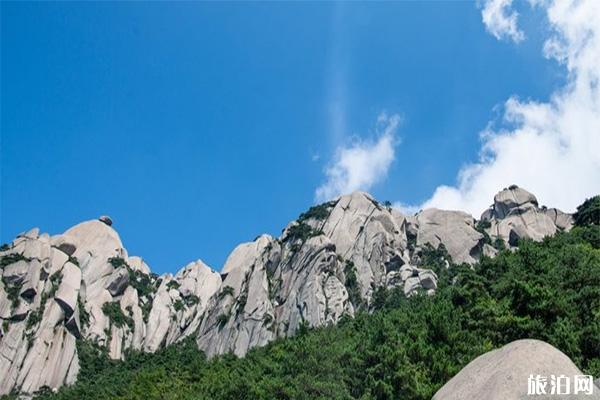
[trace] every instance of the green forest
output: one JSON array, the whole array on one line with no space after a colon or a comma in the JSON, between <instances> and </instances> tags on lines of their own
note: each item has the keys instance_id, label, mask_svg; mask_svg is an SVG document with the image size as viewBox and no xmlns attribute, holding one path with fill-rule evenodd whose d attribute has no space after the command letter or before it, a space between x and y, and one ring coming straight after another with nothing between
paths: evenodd
<instances>
[{"instance_id":1,"label":"green forest","mask_svg":"<svg viewBox=\"0 0 600 400\"><path fill-rule=\"evenodd\" d=\"M197 348L192 338L152 354L130 352L125 361L110 361L104 352L90 343L80 342L78 348L82 368L77 383L54 394L44 389L39 399L129 399L133 400L170 399L430 399L437 390L471 360L483 353L520 338L537 338L548 342L564 352L586 373L600 376L600 227L598 223L600 197L585 202L576 215L577 226L569 232L562 232L541 242L521 241L517 251L504 250L494 258L483 258L476 266L452 265L446 270L442 259L448 256L443 249L428 249L423 255L425 265L435 269L439 276L439 289L433 297L421 294L406 299L401 290L378 290L374 295L372 309L359 311L354 319L344 318L338 325L316 329L302 328L296 337L276 341L263 348L251 350L244 359L227 354L208 360Z\"/></svg>"}]
</instances>

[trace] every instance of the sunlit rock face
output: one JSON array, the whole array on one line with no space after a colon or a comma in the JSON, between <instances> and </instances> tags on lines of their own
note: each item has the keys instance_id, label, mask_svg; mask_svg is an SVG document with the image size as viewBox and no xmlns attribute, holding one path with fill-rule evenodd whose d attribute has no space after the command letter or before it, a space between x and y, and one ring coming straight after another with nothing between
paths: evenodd
<instances>
[{"instance_id":1,"label":"sunlit rock face","mask_svg":"<svg viewBox=\"0 0 600 400\"><path fill-rule=\"evenodd\" d=\"M80 288L81 272L69 259L68 254L53 245L49 235L39 235L39 229L33 229L28 232L20 235L14 240L10 248L0 253L3 267L0 285L0 317L3 321L0 342L0 394L7 394L15 387L24 392L32 392L45 385L55 387L74 382L79 369L75 343L79 328L78 316L75 312Z\"/></svg>"},{"instance_id":2,"label":"sunlit rock face","mask_svg":"<svg viewBox=\"0 0 600 400\"><path fill-rule=\"evenodd\" d=\"M465 212L457 211L450 211L435 209L428 209L420 212L416 215L417 237L417 246L423 246L428 244L436 248L443 244L454 262L459 263L475 263L484 250L483 234L477 231L475 227L475 221L473 217Z\"/></svg>"},{"instance_id":3,"label":"sunlit rock face","mask_svg":"<svg viewBox=\"0 0 600 400\"><path fill-rule=\"evenodd\" d=\"M581 391L575 394L575 378L584 375L566 355L549 344L538 340L525 339L513 342L503 347L484 354L474 360L466 366L434 395L433 400L465 400L478 399L501 400L521 400L534 397L545 399L557 398L562 399L600 399L600 390L596 387L591 390L591 394ZM569 378L569 394L551 394L551 379L562 375ZM536 376L546 377L546 394L531 393L530 375ZM563 382L562 393L566 393L567 384Z\"/></svg>"},{"instance_id":4,"label":"sunlit rock face","mask_svg":"<svg viewBox=\"0 0 600 400\"><path fill-rule=\"evenodd\" d=\"M405 216L390 206L378 202L367 193L357 192L311 208L286 226L279 237L264 235L234 248L219 274L200 260L191 262L175 274L155 275L141 257L128 255L110 217L83 222L58 235L50 236L33 229L20 235L0 251L1 278L0 285L0 372L0 395L12 392L32 393L44 386L55 388L75 382L79 368L76 340L83 339L104 347L112 359L123 359L128 350L153 352L189 336L194 337L200 349L210 356L231 352L243 357L250 348L264 345L279 337L293 336L302 326L317 327L337 323L343 316L352 317L358 309L371 310L374 292L381 288L398 288L408 297L422 292L433 295L437 287L437 275L427 263L426 252L437 251L455 263L474 263L482 254L495 255L490 239L500 239L511 245L511 234L536 240L572 225L571 216L554 209L539 208L534 196L521 189L512 188L498 193L492 207L481 218L489 224L483 226L471 216L460 211L424 210L413 216Z\"/></svg>"},{"instance_id":5,"label":"sunlit rock face","mask_svg":"<svg viewBox=\"0 0 600 400\"><path fill-rule=\"evenodd\" d=\"M481 220L489 222L489 226L486 230L490 237L500 239L508 246L515 247L520 239L530 239L539 241L548 236L552 236L558 231L571 229L573 222L572 216L554 208L539 207L537 197L525 190L514 185L499 192L494 198L494 204L482 214Z\"/></svg>"},{"instance_id":6,"label":"sunlit rock face","mask_svg":"<svg viewBox=\"0 0 600 400\"><path fill-rule=\"evenodd\" d=\"M149 268L140 257L129 257L108 216L101 220L87 221L72 227L63 234L50 237L36 229L20 235L0 252L2 279L0 283L0 317L3 321L0 342L0 395L16 390L25 393L32 393L44 386L55 388L75 381L79 368L76 344L78 338L89 340L107 348L109 356L116 359L123 358L126 349L153 351L194 332L199 323L198 313L203 313L210 298L221 285L221 276L199 261L191 263L174 276L167 274L161 277L151 274Z\"/></svg>"},{"instance_id":7,"label":"sunlit rock face","mask_svg":"<svg viewBox=\"0 0 600 400\"><path fill-rule=\"evenodd\" d=\"M407 296L422 289L433 292L437 285L437 276L432 271L410 265L410 255L407 248L406 218L396 211L380 204L366 193L358 192L310 209L288 225L278 239L263 234L253 242L240 244L228 258L222 271L224 278L221 288L213 299L198 331L198 344L209 356L230 351L243 356L251 347L263 345L277 337L294 335L302 324L312 327L334 324L344 315L352 316L358 307L368 308L373 290L381 286L406 288ZM399 272L403 268L411 267L410 274L405 276Z\"/></svg>"}]
</instances>

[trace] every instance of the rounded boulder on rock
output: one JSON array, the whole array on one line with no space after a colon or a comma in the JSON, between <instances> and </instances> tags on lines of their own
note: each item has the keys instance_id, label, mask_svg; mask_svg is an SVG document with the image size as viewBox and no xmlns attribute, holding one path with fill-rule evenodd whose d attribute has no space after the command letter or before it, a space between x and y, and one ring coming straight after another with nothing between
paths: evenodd
<instances>
[{"instance_id":1,"label":"rounded boulder on rock","mask_svg":"<svg viewBox=\"0 0 600 400\"><path fill-rule=\"evenodd\" d=\"M536 207L538 206L537 198L531 193L526 190L513 185L507 189L505 189L496 194L494 198L494 210L498 218L503 218L513 209L524 205L530 203Z\"/></svg>"},{"instance_id":2,"label":"rounded boulder on rock","mask_svg":"<svg viewBox=\"0 0 600 400\"><path fill-rule=\"evenodd\" d=\"M72 256L75 252L77 248L75 244L73 239L65 235L58 234L52 237L51 241L51 245L55 247L63 252L69 256Z\"/></svg>"},{"instance_id":3,"label":"rounded boulder on rock","mask_svg":"<svg viewBox=\"0 0 600 400\"><path fill-rule=\"evenodd\" d=\"M104 223L109 226L112 226L113 222L111 218L109 216L105 215L98 217L98 220Z\"/></svg>"}]
</instances>

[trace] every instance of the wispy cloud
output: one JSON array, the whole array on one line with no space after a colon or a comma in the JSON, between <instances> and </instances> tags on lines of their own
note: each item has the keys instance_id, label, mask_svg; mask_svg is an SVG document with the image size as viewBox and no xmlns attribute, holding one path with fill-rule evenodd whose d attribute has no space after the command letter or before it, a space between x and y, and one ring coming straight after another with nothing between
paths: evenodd
<instances>
[{"instance_id":1,"label":"wispy cloud","mask_svg":"<svg viewBox=\"0 0 600 400\"><path fill-rule=\"evenodd\" d=\"M358 190L368 190L375 184L383 180L386 176L395 156L395 146L399 141L396 136L396 131L400 122L400 117L395 114L390 116L382 112L377 119L375 131L370 137L362 138L358 136L348 137L346 110L350 95L347 85L347 76L350 60L345 48L343 23L344 17L344 2L335 2L331 27L331 48L329 66L329 75L326 100L328 109L329 127L330 136L335 150L332 160L324 167L325 181L315 190L315 199L320 202L329 200L340 195L345 194Z\"/></svg>"},{"instance_id":2,"label":"wispy cloud","mask_svg":"<svg viewBox=\"0 0 600 400\"><path fill-rule=\"evenodd\" d=\"M533 191L543 203L571 211L585 198L600 193L600 97L600 3L596 0L578 1L556 0L533 3L544 10L551 30L543 50L546 57L554 59L566 67L567 83L555 91L548 102L522 100L515 96L505 101L503 118L499 123L499 128L488 127L481 135L483 143L479 162L465 166L459 172L456 186L441 186L436 189L432 197L418 208L432 207L466 210L477 216L488 206L495 192L513 183ZM482 11L484 23L496 37L502 37L504 32L511 37L518 31L516 24L516 14L509 9L510 1L489 1ZM510 21L499 30L492 30L491 26L508 15Z\"/></svg>"},{"instance_id":3,"label":"wispy cloud","mask_svg":"<svg viewBox=\"0 0 600 400\"><path fill-rule=\"evenodd\" d=\"M383 180L386 176L395 156L395 146L398 142L396 132L400 122L400 117L396 114L389 116L383 112L377 119L377 126L374 138L368 139L354 138L348 146L341 146L337 148L333 161L325 168L326 181L316 189L315 197L317 201L326 201L343 194L349 193L356 190L368 190L375 184Z\"/></svg>"},{"instance_id":4,"label":"wispy cloud","mask_svg":"<svg viewBox=\"0 0 600 400\"><path fill-rule=\"evenodd\" d=\"M511 7L513 0L486 0L479 4L482 6L482 18L487 30L498 39L509 39L517 43L523 40L525 37L524 33L518 29L517 22L518 16L517 12L511 9Z\"/></svg>"},{"instance_id":5,"label":"wispy cloud","mask_svg":"<svg viewBox=\"0 0 600 400\"><path fill-rule=\"evenodd\" d=\"M345 7L343 2L337 2L333 4L333 10L331 28L330 56L329 63L327 95L329 126L329 131L334 143L338 144L346 134L346 111L348 99L347 80L347 71L349 60L345 51L344 30L343 32L344 9Z\"/></svg>"},{"instance_id":6,"label":"wispy cloud","mask_svg":"<svg viewBox=\"0 0 600 400\"><path fill-rule=\"evenodd\" d=\"M405 215L413 215L420 211L420 207L418 206L411 205L400 202L393 202L392 207L398 210Z\"/></svg>"}]
</instances>

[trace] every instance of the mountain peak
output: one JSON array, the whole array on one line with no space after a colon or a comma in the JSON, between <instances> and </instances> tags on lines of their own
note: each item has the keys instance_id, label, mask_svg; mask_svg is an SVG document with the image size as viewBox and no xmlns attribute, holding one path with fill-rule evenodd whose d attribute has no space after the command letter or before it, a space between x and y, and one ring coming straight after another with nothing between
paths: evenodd
<instances>
[{"instance_id":1,"label":"mountain peak","mask_svg":"<svg viewBox=\"0 0 600 400\"><path fill-rule=\"evenodd\" d=\"M303 325L314 327L337 323L343 316L352 317L358 309L370 310L376 288L400 288L407 297L419 292L433 295L437 287L437 275L426 261L430 250L442 251L446 265L451 261L473 263L483 255L493 256L500 246L516 246L520 238L540 239L572 225L571 216L554 209L538 208L536 197L523 189L510 187L496 195L494 204L478 222L465 212L429 209L409 217L379 203L369 193L358 191L310 208L287 226L279 238L261 235L251 242L239 244L229 255L220 274L199 260L191 262L175 274L154 275L141 257L129 256L109 217L81 222L59 235L40 234L37 228L20 235L1 251L0 316L4 321L0 338L0 370L8 372L0 380L0 394L16 391L31 393L43 386L55 388L75 381L79 367L75 341L80 338L106 348L111 358L122 359L128 349L151 352L190 336L194 337L199 348L209 356L230 352L243 356L251 347L261 346L277 338L291 336Z\"/></svg>"}]
</instances>

